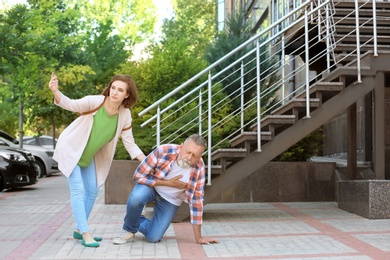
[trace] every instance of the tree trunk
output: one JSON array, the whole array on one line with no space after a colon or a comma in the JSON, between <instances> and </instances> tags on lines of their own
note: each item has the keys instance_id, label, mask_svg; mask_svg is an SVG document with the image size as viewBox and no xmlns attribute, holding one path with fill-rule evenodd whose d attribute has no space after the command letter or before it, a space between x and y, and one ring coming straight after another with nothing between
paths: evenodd
<instances>
[{"instance_id":1,"label":"tree trunk","mask_svg":"<svg viewBox=\"0 0 390 260\"><path fill-rule=\"evenodd\" d=\"M50 118L52 127L52 134L53 140L51 141L53 141L52 145L53 143L53 149L55 149L56 142L55 141L56 136L55 134L56 130L55 126L54 113L52 113Z\"/></svg>"},{"instance_id":2,"label":"tree trunk","mask_svg":"<svg viewBox=\"0 0 390 260\"><path fill-rule=\"evenodd\" d=\"M19 105L19 146L22 150L23 148L23 141L22 143L23 137L23 108L24 106L23 101L21 98Z\"/></svg>"}]
</instances>

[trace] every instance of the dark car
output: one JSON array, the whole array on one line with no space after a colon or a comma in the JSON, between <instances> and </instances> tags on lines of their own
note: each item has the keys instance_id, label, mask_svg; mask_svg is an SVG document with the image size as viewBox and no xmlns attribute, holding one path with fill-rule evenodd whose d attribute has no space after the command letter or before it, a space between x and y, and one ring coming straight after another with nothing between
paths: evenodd
<instances>
[{"instance_id":1,"label":"dark car","mask_svg":"<svg viewBox=\"0 0 390 260\"><path fill-rule=\"evenodd\" d=\"M0 140L0 191L3 191L4 189L15 188L25 186L32 185L38 182L38 178L37 174L38 170L35 161L34 156L30 152L23 150L10 147Z\"/></svg>"},{"instance_id":2,"label":"dark car","mask_svg":"<svg viewBox=\"0 0 390 260\"><path fill-rule=\"evenodd\" d=\"M49 176L51 174L58 172L58 164L53 158L54 150L51 150L38 145L28 145L23 145L23 149L30 151L35 158L36 163L39 167L39 173L38 177L40 178L45 175ZM19 141L9 134L1 130L0 131L0 139L11 147L16 148L20 148Z\"/></svg>"}]
</instances>

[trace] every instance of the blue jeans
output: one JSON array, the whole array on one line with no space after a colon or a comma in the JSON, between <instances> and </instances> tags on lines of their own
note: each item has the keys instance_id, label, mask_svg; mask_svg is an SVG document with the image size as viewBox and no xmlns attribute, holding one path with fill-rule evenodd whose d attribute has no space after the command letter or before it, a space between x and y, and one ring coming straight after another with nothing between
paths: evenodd
<instances>
[{"instance_id":1,"label":"blue jeans","mask_svg":"<svg viewBox=\"0 0 390 260\"><path fill-rule=\"evenodd\" d=\"M97 186L96 172L95 168L94 159L88 167L81 167L77 165L76 166L68 178L68 183L70 191L71 202L71 206L73 214L76 224L76 229L80 230L80 233L89 232L88 222L87 222L97 196L99 188Z\"/></svg>"},{"instance_id":2,"label":"blue jeans","mask_svg":"<svg viewBox=\"0 0 390 260\"><path fill-rule=\"evenodd\" d=\"M128 232L135 233L138 231L143 234L148 242L159 242L168 228L178 209L178 206L171 204L160 196L153 187L137 183L128 198L126 215L124 221L123 229ZM154 210L151 219L148 219L141 215L143 209L146 204L154 200Z\"/></svg>"}]
</instances>

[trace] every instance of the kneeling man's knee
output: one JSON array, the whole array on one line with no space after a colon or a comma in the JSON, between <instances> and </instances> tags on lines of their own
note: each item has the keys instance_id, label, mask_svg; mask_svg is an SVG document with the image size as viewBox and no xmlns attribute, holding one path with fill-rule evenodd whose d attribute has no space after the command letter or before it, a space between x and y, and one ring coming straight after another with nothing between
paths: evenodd
<instances>
[{"instance_id":1,"label":"kneeling man's knee","mask_svg":"<svg viewBox=\"0 0 390 260\"><path fill-rule=\"evenodd\" d=\"M153 243L157 243L161 241L162 237L163 236L146 236L145 238L148 242Z\"/></svg>"}]
</instances>

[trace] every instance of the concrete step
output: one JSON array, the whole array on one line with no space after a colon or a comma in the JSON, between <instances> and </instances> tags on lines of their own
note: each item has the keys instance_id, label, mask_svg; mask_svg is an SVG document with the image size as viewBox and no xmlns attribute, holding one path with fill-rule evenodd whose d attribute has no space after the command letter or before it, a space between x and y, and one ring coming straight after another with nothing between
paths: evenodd
<instances>
[{"instance_id":1,"label":"concrete step","mask_svg":"<svg viewBox=\"0 0 390 260\"><path fill-rule=\"evenodd\" d=\"M252 146L257 144L258 138L258 132L243 132L231 139L231 146L235 148L244 148L248 151L250 152ZM262 131L260 134L262 144L272 139L272 133L269 131Z\"/></svg>"},{"instance_id":2,"label":"concrete step","mask_svg":"<svg viewBox=\"0 0 390 260\"><path fill-rule=\"evenodd\" d=\"M306 109L306 98L293 98L283 105L273 111L272 112L273 115L283 115L290 114L295 115L298 119L299 117L300 112L307 110ZM319 107L320 105L321 100L318 98L310 98L309 101L309 106L311 110L312 110Z\"/></svg>"}]
</instances>

